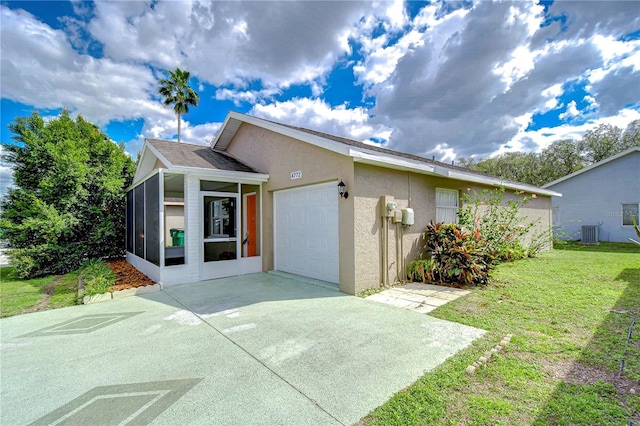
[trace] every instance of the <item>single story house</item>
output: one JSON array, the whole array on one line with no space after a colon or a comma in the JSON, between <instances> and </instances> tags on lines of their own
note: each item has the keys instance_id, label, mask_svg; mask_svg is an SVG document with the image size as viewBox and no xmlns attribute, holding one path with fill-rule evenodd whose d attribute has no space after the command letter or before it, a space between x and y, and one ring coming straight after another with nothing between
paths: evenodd
<instances>
[{"instance_id":1,"label":"single story house","mask_svg":"<svg viewBox=\"0 0 640 426\"><path fill-rule=\"evenodd\" d=\"M628 238L634 238L635 234L632 224L632 215L638 219L640 205L640 147L633 147L618 154L584 168L547 184L543 188L563 193L562 198L552 196L554 231L560 238L590 242L606 241L611 242L628 242Z\"/></svg>"},{"instance_id":2,"label":"single story house","mask_svg":"<svg viewBox=\"0 0 640 426\"><path fill-rule=\"evenodd\" d=\"M538 196L521 211L532 218L539 218L541 227L548 229L551 224L551 196L561 194L521 183L511 182L444 163L343 138L230 111L210 146L146 139L132 185L127 194L127 261L156 281L168 285L264 271L280 271L332 283L343 292L351 294L405 277L404 268L421 251L423 229L431 221L456 221L462 191L501 187Z\"/></svg>"}]
</instances>

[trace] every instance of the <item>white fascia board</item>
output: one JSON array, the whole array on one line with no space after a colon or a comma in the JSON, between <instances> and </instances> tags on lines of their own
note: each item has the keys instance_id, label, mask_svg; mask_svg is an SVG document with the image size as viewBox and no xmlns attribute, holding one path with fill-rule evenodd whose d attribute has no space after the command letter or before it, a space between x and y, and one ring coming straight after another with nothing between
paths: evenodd
<instances>
[{"instance_id":1,"label":"white fascia board","mask_svg":"<svg viewBox=\"0 0 640 426\"><path fill-rule=\"evenodd\" d=\"M235 181L243 183L258 183L267 182L270 176L269 174L235 171L212 169L206 169L195 167L176 166L168 170L173 173L181 173L195 175L201 178L210 179L222 179L230 181Z\"/></svg>"},{"instance_id":2,"label":"white fascia board","mask_svg":"<svg viewBox=\"0 0 640 426\"><path fill-rule=\"evenodd\" d=\"M354 149L350 149L348 155L352 157L355 162L381 166L383 167L404 170L415 171L425 173L434 173L435 168L434 166L417 161L400 157L394 157L387 155L382 155L371 152L366 152Z\"/></svg>"},{"instance_id":3,"label":"white fascia board","mask_svg":"<svg viewBox=\"0 0 640 426\"><path fill-rule=\"evenodd\" d=\"M147 144L145 141L145 146L155 155L157 159L167 166L167 168L171 168L172 167L172 163L167 160L157 149L150 144Z\"/></svg>"},{"instance_id":4,"label":"white fascia board","mask_svg":"<svg viewBox=\"0 0 640 426\"><path fill-rule=\"evenodd\" d=\"M354 158L354 162L357 162L380 166L388 168L403 170L407 170L419 173L432 174L447 178L488 185L493 186L503 186L512 189L522 190L542 195L556 196L561 197L560 193L528 185L509 182L505 182L498 178L486 177L449 169L443 166L426 164L418 161L385 155L377 155L357 150L352 149L349 154Z\"/></svg>"},{"instance_id":5,"label":"white fascia board","mask_svg":"<svg viewBox=\"0 0 640 426\"><path fill-rule=\"evenodd\" d=\"M210 146L213 150L228 123L232 118L239 119L241 119L237 117L233 117L231 116L237 114L231 110L227 115L210 145Z\"/></svg>"},{"instance_id":6,"label":"white fascia board","mask_svg":"<svg viewBox=\"0 0 640 426\"><path fill-rule=\"evenodd\" d=\"M168 167L171 168L171 163L158 151L150 144L145 141L140 159L137 164L133 182L135 184L141 181L146 181L147 175L140 177L139 178L139 174L148 161L152 160L151 170L155 164L155 160L149 158L150 152L155 158L155 159L159 160Z\"/></svg>"},{"instance_id":7,"label":"white fascia board","mask_svg":"<svg viewBox=\"0 0 640 426\"><path fill-rule=\"evenodd\" d=\"M521 184L514 182L506 182L501 179L493 177L476 175L453 170L448 170L446 177L454 179L494 186L503 186L506 188L525 191L537 194L551 196L561 197L563 195L557 192L525 184Z\"/></svg>"},{"instance_id":8,"label":"white fascia board","mask_svg":"<svg viewBox=\"0 0 640 426\"><path fill-rule=\"evenodd\" d=\"M155 169L150 172L138 180L133 182L130 186L125 189L125 193L133 189L150 178L159 173L160 173L160 169Z\"/></svg>"}]
</instances>

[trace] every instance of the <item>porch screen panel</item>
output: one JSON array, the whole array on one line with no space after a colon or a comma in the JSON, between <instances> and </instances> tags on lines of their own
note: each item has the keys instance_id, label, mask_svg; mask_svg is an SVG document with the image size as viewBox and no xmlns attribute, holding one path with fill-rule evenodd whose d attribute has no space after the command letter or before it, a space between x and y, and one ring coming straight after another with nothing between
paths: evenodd
<instances>
[{"instance_id":1,"label":"porch screen panel","mask_svg":"<svg viewBox=\"0 0 640 426\"><path fill-rule=\"evenodd\" d=\"M144 184L139 184L134 190L134 230L135 234L134 239L134 254L140 258L144 258L145 251L144 248L145 240L144 221L145 217L144 210Z\"/></svg>"},{"instance_id":2,"label":"porch screen panel","mask_svg":"<svg viewBox=\"0 0 640 426\"><path fill-rule=\"evenodd\" d=\"M145 218L146 260L156 265L160 266L160 224L159 219L160 207L159 184L159 173L145 181Z\"/></svg>"},{"instance_id":3,"label":"porch screen panel","mask_svg":"<svg viewBox=\"0 0 640 426\"><path fill-rule=\"evenodd\" d=\"M134 221L133 217L134 213L134 199L133 190L127 191L126 202L126 248L127 252L134 253Z\"/></svg>"}]
</instances>

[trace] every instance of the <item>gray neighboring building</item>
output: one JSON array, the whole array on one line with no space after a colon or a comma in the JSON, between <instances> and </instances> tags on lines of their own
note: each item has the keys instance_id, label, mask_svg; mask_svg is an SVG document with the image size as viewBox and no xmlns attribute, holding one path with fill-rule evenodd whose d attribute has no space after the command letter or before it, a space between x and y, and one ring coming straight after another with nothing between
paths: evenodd
<instances>
[{"instance_id":1,"label":"gray neighboring building","mask_svg":"<svg viewBox=\"0 0 640 426\"><path fill-rule=\"evenodd\" d=\"M562 197L552 197L553 223L556 234L564 239L582 240L586 242L602 241L613 242L626 242L635 235L632 225L632 215L638 218L640 207L640 147L634 147L547 184L542 187L562 193Z\"/></svg>"}]
</instances>

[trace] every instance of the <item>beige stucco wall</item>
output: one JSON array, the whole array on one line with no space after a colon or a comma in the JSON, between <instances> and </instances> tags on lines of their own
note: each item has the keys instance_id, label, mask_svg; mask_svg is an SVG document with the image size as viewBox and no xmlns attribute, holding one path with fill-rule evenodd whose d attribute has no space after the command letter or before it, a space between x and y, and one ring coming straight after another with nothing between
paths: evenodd
<instances>
[{"instance_id":1,"label":"beige stucco wall","mask_svg":"<svg viewBox=\"0 0 640 426\"><path fill-rule=\"evenodd\" d=\"M355 276L355 293L381 285L383 275L382 254L384 237L380 198L385 195L393 197L399 208L411 207L414 211L415 224L405 228L395 225L389 218L388 243L388 276L390 284L397 281L399 276L404 278L403 263L405 267L423 251L424 246L423 231L428 223L436 218L435 192L437 188L458 190L461 195L469 189L481 191L483 187L473 186L466 182L397 170L393 170L360 163L355 163L355 187L353 191L355 212L354 228ZM534 219L540 218L540 223L535 230L548 229L551 224L551 197L537 195L520 213ZM512 191L507 191L506 200L514 196Z\"/></svg>"},{"instance_id":2,"label":"beige stucco wall","mask_svg":"<svg viewBox=\"0 0 640 426\"><path fill-rule=\"evenodd\" d=\"M243 123L227 148L227 152L257 169L270 175L269 181L262 185L262 252L263 270L268 271L274 269L273 208L273 191L320 183L343 180L347 187L347 191L351 192L354 185L353 161L350 157L344 156L280 134L245 123ZM339 199L339 240L340 262L339 271L340 291L355 294L354 259L354 199L352 196L346 199ZM301 179L290 179L293 171L302 171Z\"/></svg>"},{"instance_id":3,"label":"beige stucco wall","mask_svg":"<svg viewBox=\"0 0 640 426\"><path fill-rule=\"evenodd\" d=\"M393 283L404 276L404 270L411 260L416 259L424 246L423 231L427 224L436 217L435 196L435 189L440 188L461 190L466 186L462 182L403 171L388 169L356 162L355 167L356 188L354 192L355 204L355 247L356 293L366 289L379 286L382 281L383 273L382 256L384 239L381 196L391 196L398 205L398 209L409 207L414 210L415 224L406 228L392 223L392 219L388 219L388 273L389 283Z\"/></svg>"}]
</instances>

